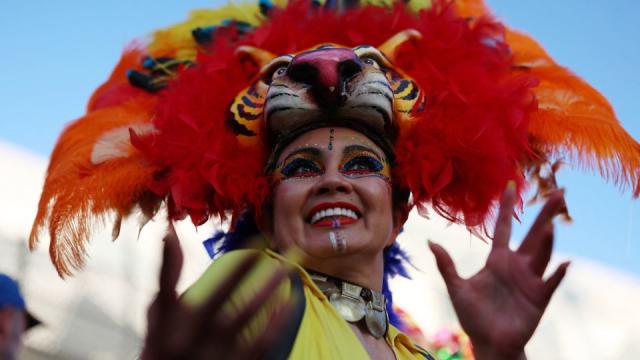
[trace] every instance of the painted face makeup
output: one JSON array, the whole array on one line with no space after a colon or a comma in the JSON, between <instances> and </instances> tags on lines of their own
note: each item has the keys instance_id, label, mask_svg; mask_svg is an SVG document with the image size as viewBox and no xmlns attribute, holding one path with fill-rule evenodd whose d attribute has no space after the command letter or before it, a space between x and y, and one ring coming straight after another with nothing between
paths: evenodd
<instances>
[{"instance_id":1,"label":"painted face makeup","mask_svg":"<svg viewBox=\"0 0 640 360\"><path fill-rule=\"evenodd\" d=\"M347 242L346 238L343 233L339 231L341 224L340 217L335 217L332 221L332 227L336 231L329 231L329 239L335 251L340 254L346 252L347 246Z\"/></svg>"},{"instance_id":2,"label":"painted face makeup","mask_svg":"<svg viewBox=\"0 0 640 360\"><path fill-rule=\"evenodd\" d=\"M329 137L328 150L331 151L333 150L333 145L335 129L333 128L331 128L329 132Z\"/></svg>"},{"instance_id":3,"label":"painted face makeup","mask_svg":"<svg viewBox=\"0 0 640 360\"><path fill-rule=\"evenodd\" d=\"M390 177L391 173L390 166L386 158L379 155L372 149L362 145L351 145L344 148L342 161L340 165L340 172L344 175L351 178L357 178L369 176L379 177L387 182L391 181Z\"/></svg>"},{"instance_id":4,"label":"painted face makeup","mask_svg":"<svg viewBox=\"0 0 640 360\"><path fill-rule=\"evenodd\" d=\"M336 252L336 253L341 254L346 253L347 249L346 243L347 245L346 239L341 232L336 232L332 231L330 232L329 233L329 239L333 248Z\"/></svg>"},{"instance_id":5,"label":"painted face makeup","mask_svg":"<svg viewBox=\"0 0 640 360\"><path fill-rule=\"evenodd\" d=\"M273 198L272 202L273 242L278 251L296 245L310 256L310 262L316 270L321 271L323 266L319 259L340 255L365 254L375 256L389 244L393 228L391 169L383 150L362 134L348 128L334 128L331 142L331 128L318 128L302 134L281 151L272 173ZM330 142L333 150L328 150Z\"/></svg>"},{"instance_id":6,"label":"painted face makeup","mask_svg":"<svg viewBox=\"0 0 640 360\"><path fill-rule=\"evenodd\" d=\"M357 178L369 176L374 176L382 179L390 183L391 169L386 157L380 155L372 149L364 145L355 144L345 147L339 168L340 173L349 178ZM273 182L275 186L282 181L297 180L303 180L317 176L321 176L324 172L324 166L322 158L322 149L316 144L297 148L287 156L283 161L277 164L273 174ZM332 138L329 144L328 151L332 149Z\"/></svg>"},{"instance_id":7,"label":"painted face makeup","mask_svg":"<svg viewBox=\"0 0 640 360\"><path fill-rule=\"evenodd\" d=\"M346 136L342 135L344 136L338 136L334 137L334 141L336 140L338 141L355 144L359 144L370 148L376 148L377 146L371 141L367 138L363 136Z\"/></svg>"},{"instance_id":8,"label":"painted face makeup","mask_svg":"<svg viewBox=\"0 0 640 360\"><path fill-rule=\"evenodd\" d=\"M272 176L274 185L278 185L281 181L302 180L322 175L321 174L325 171L321 159L321 149L314 145L306 146L297 149L292 152L281 162L277 164Z\"/></svg>"}]
</instances>

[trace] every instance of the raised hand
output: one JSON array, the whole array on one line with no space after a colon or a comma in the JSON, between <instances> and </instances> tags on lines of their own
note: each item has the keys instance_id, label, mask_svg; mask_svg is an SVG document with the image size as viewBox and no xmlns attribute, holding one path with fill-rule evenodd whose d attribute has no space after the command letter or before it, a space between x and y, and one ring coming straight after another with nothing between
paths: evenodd
<instances>
[{"instance_id":1,"label":"raised hand","mask_svg":"<svg viewBox=\"0 0 640 360\"><path fill-rule=\"evenodd\" d=\"M249 257L240 263L237 267L208 299L199 307L195 308L182 302L176 294L175 287L181 271L183 259L176 234L170 228L170 234L165 237L164 244L163 261L160 274L160 289L148 312L148 331L142 356L143 360L206 359L246 359L259 358L272 343L279 332L287 323L288 316L291 311L291 305L287 304L276 310L269 322L269 330L249 344L238 341L240 331L278 287L277 285L287 276L287 271L283 269L277 270L245 308L232 317L222 313L221 309L228 295L232 293L247 273L258 262L258 256Z\"/></svg>"},{"instance_id":2,"label":"raised hand","mask_svg":"<svg viewBox=\"0 0 640 360\"><path fill-rule=\"evenodd\" d=\"M553 217L561 211L564 205L564 200L561 190L550 196L519 248L515 252L508 247L516 191L510 185L504 193L502 197L491 250L485 267L468 280L460 278L449 255L441 246L430 242L429 245L436 259L437 264L447 286L448 291L462 327L469 336L473 345L476 359L525 359L524 347L533 334L554 292L565 275L569 262L562 263L548 279L544 280L542 276L551 257L553 242Z\"/></svg>"}]
</instances>

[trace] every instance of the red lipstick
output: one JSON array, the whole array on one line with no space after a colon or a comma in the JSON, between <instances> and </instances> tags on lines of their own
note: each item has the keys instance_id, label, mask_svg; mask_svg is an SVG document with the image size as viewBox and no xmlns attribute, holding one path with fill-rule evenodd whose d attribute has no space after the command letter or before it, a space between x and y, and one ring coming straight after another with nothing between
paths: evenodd
<instances>
[{"instance_id":1,"label":"red lipstick","mask_svg":"<svg viewBox=\"0 0 640 360\"><path fill-rule=\"evenodd\" d=\"M310 223L315 214L319 213L321 211L328 209L340 208L349 210L356 214L357 218L361 217L361 211L353 204L346 202L329 202L325 203L321 203L313 207L309 213L306 220ZM341 215L332 215L320 219L311 225L315 227L336 227L336 224L343 225L347 225L355 223L359 219L355 219L351 216Z\"/></svg>"}]
</instances>

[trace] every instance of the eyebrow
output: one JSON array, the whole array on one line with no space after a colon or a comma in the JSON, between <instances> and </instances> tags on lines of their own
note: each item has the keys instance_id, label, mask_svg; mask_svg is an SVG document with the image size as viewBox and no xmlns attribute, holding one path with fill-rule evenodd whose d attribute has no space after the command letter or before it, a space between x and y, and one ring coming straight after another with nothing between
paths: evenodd
<instances>
[{"instance_id":1,"label":"eyebrow","mask_svg":"<svg viewBox=\"0 0 640 360\"><path fill-rule=\"evenodd\" d=\"M342 154L347 155L355 152L362 151L369 152L373 154L379 161L383 161L383 158L373 149L366 146L355 144L357 145L350 145L345 147Z\"/></svg>"},{"instance_id":2,"label":"eyebrow","mask_svg":"<svg viewBox=\"0 0 640 360\"><path fill-rule=\"evenodd\" d=\"M283 160L283 163L293 156L300 154L309 154L314 156L315 157L319 157L321 156L321 152L318 148L312 147L304 147L297 149L292 152L286 156Z\"/></svg>"}]
</instances>

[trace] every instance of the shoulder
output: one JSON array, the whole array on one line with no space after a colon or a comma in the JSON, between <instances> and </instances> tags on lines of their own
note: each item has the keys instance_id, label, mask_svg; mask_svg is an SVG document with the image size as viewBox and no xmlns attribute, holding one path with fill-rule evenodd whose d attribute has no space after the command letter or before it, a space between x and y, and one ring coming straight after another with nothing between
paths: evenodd
<instances>
[{"instance_id":1,"label":"shoulder","mask_svg":"<svg viewBox=\"0 0 640 360\"><path fill-rule=\"evenodd\" d=\"M182 298L185 302L195 305L201 304L221 287L231 276L234 271L249 258L257 256L257 261L232 288L226 295L226 301L223 311L232 316L238 313L247 306L266 285L277 269L281 269L286 261L259 250L245 249L232 251L216 259L202 275L184 294ZM278 309L282 309L284 304L289 311L287 324L278 330L279 336L264 355L265 359L282 359L287 358L294 344L305 310L305 297L302 282L298 273L292 272L290 276L286 278L274 288L267 301L263 302L253 315L251 320L242 331L241 338L249 344L269 329L270 323Z\"/></svg>"},{"instance_id":2,"label":"shoulder","mask_svg":"<svg viewBox=\"0 0 640 360\"><path fill-rule=\"evenodd\" d=\"M182 297L185 302L196 305L201 303L220 287L233 273L240 266L250 258L257 256L257 260L250 270L243 274L242 277L233 291L235 295L250 295L260 289L262 284L264 284L275 271L282 265L280 261L259 250L249 249L231 251L214 260L198 279L186 290ZM288 281L284 281L283 284L286 288L290 285Z\"/></svg>"}]
</instances>

